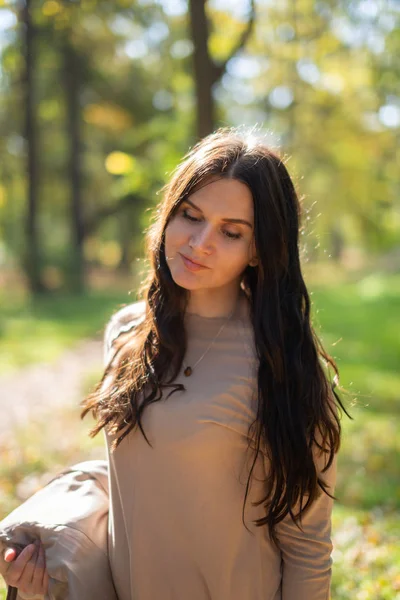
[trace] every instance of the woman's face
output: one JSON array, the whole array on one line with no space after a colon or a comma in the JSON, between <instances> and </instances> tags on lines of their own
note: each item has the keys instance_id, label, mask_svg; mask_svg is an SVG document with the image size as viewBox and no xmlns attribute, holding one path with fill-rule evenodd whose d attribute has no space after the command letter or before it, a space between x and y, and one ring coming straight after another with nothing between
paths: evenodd
<instances>
[{"instance_id":1,"label":"woman's face","mask_svg":"<svg viewBox=\"0 0 400 600\"><path fill-rule=\"evenodd\" d=\"M254 211L252 195L248 187L240 181L232 179L218 179L214 177L209 183L203 184L182 202L168 224L165 231L165 246L166 258L172 277L177 285L190 290L219 287L239 284L243 272L249 263L255 264L254 222ZM203 266L197 267L184 258L186 257Z\"/></svg>"}]
</instances>

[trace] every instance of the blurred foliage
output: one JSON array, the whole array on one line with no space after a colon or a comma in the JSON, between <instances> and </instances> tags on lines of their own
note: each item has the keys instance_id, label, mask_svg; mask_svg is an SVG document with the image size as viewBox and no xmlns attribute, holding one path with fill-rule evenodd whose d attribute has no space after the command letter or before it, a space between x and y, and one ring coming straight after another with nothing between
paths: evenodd
<instances>
[{"instance_id":1,"label":"blurred foliage","mask_svg":"<svg viewBox=\"0 0 400 600\"><path fill-rule=\"evenodd\" d=\"M369 512L336 506L333 513L333 540L334 546L333 559L332 600L400 600L400 550L398 542L400 531L400 512L384 512L379 507Z\"/></svg>"},{"instance_id":2,"label":"blurred foliage","mask_svg":"<svg viewBox=\"0 0 400 600\"><path fill-rule=\"evenodd\" d=\"M373 254L398 246L400 223L398 160L400 117L399 78L399 6L389 0L357 0L347 3L331 0L290 0L278 3L256 1L256 26L245 48L227 64L227 72L215 86L214 96L218 111L218 125L259 125L256 135L284 152L307 209L308 243L314 259L325 251L346 262L348 249L355 247ZM192 59L193 43L189 36L186 2L83 0L79 3L54 0L34 2L33 20L38 32L36 48L37 64L34 80L40 151L39 231L43 252L43 276L50 290L67 286L66 270L72 255L67 158L69 133L66 123L66 101L62 75L62 55L65 42L72 46L79 59L82 81L79 102L82 113L82 156L84 216L90 227L83 246L87 262L113 269L120 266L127 268L142 251L142 232L149 222L149 209L156 205L158 192L179 160L195 140L195 104ZM24 225L26 198L24 115L22 87L22 28L16 0L2 0L0 11L1 60L0 87L0 269L19 267L25 242ZM244 0L231 3L221 0L209 0L207 7L210 29L209 47L215 62L224 62L247 20L248 3ZM123 198L127 201L121 211L116 209Z\"/></svg>"}]
</instances>

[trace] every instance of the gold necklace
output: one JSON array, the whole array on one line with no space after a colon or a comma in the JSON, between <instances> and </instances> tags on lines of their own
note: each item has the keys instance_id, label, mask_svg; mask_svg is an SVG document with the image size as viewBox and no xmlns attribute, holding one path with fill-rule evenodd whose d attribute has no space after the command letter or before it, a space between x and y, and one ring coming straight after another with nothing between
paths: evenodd
<instances>
[{"instance_id":1,"label":"gold necklace","mask_svg":"<svg viewBox=\"0 0 400 600\"><path fill-rule=\"evenodd\" d=\"M233 315L235 311L236 307L236 304L235 306L229 315L226 320L222 325L216 335L208 346L205 351L192 367L188 365L187 365L184 370L184 376L189 377L193 372L194 367L203 359L206 354L220 334L226 325Z\"/></svg>"}]
</instances>

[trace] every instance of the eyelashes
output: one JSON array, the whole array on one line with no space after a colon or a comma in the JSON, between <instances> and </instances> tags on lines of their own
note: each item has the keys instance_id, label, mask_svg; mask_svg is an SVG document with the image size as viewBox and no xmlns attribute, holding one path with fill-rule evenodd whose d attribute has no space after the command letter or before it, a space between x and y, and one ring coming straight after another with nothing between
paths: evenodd
<instances>
[{"instance_id":1,"label":"eyelashes","mask_svg":"<svg viewBox=\"0 0 400 600\"><path fill-rule=\"evenodd\" d=\"M188 214L187 209L182 210L182 217L191 222L200 222L200 219L199 219ZM240 233L236 234L232 233L228 231L223 231L223 235L225 235L228 239L233 240L239 239L243 236Z\"/></svg>"}]
</instances>

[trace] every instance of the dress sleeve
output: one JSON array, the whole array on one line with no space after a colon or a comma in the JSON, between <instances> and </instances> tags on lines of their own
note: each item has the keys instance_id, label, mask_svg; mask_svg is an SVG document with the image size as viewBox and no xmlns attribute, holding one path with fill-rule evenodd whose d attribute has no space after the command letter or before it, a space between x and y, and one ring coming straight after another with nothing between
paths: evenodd
<instances>
[{"instance_id":1,"label":"dress sleeve","mask_svg":"<svg viewBox=\"0 0 400 600\"><path fill-rule=\"evenodd\" d=\"M321 488L321 494L304 514L301 522L302 532L289 515L277 525L277 535L282 557L282 600L330 600L330 589L332 560L331 555L333 547L331 539L331 515L334 502ZM335 454L332 464L326 472L321 472L328 460L328 455L316 448L314 459L318 474L327 485L327 490L333 496L336 482L337 462L337 454ZM297 507L295 514L299 511Z\"/></svg>"},{"instance_id":2,"label":"dress sleeve","mask_svg":"<svg viewBox=\"0 0 400 600\"><path fill-rule=\"evenodd\" d=\"M114 341L123 333L125 333L129 331L144 318L145 305L144 301L139 301L124 307L116 312L110 319L106 325L104 333L103 346L103 358L105 368L109 363L114 354L113 345Z\"/></svg>"}]
</instances>

